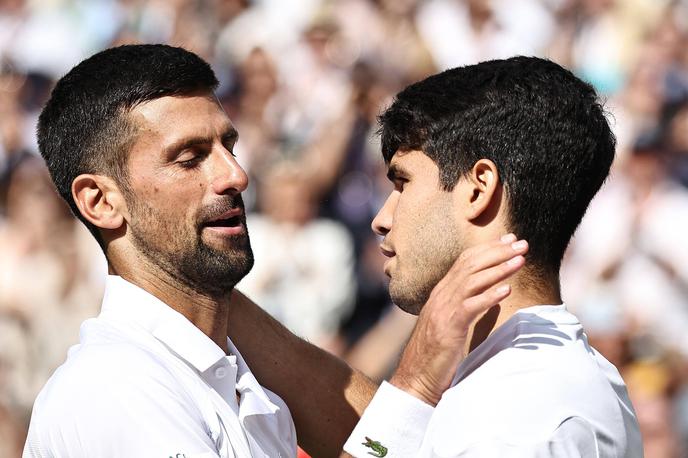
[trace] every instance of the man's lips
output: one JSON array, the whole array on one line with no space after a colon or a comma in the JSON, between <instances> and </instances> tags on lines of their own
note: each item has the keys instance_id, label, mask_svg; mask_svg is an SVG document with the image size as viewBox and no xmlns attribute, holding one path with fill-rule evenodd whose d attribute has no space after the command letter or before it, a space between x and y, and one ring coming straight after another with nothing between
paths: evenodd
<instances>
[{"instance_id":1,"label":"man's lips","mask_svg":"<svg viewBox=\"0 0 688 458\"><path fill-rule=\"evenodd\" d=\"M395 256L396 254L394 251L386 247L387 246L380 245L380 249L383 255L390 258Z\"/></svg>"},{"instance_id":2,"label":"man's lips","mask_svg":"<svg viewBox=\"0 0 688 458\"><path fill-rule=\"evenodd\" d=\"M383 266L383 270L385 274L386 275L391 278L390 268L390 264L392 260L391 258L393 258L396 254L393 250L382 244L380 246L380 250L384 256L389 258L391 259L386 260Z\"/></svg>"},{"instance_id":3,"label":"man's lips","mask_svg":"<svg viewBox=\"0 0 688 458\"><path fill-rule=\"evenodd\" d=\"M211 225L213 226L218 225L222 225L222 223L236 220L237 224L241 222L241 217L243 214L243 209L238 207L237 208L233 208L205 222L204 225Z\"/></svg>"},{"instance_id":4,"label":"man's lips","mask_svg":"<svg viewBox=\"0 0 688 458\"><path fill-rule=\"evenodd\" d=\"M203 228L229 235L238 234L244 231L243 216L243 208L236 207L222 213L208 220L202 224Z\"/></svg>"}]
</instances>

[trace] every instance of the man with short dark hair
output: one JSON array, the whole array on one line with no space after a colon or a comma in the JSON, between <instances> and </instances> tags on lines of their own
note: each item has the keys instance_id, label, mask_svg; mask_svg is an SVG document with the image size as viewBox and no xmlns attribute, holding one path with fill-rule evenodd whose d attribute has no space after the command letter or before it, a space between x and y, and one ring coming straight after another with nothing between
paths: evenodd
<instances>
[{"instance_id":1,"label":"man with short dark hair","mask_svg":"<svg viewBox=\"0 0 688 458\"><path fill-rule=\"evenodd\" d=\"M80 344L70 349L67 360L53 375L35 401L24 457L119 457L295 457L298 430L301 445L317 457L337 454L374 392L375 385L342 362L289 333L243 297L232 298L233 287L253 265L241 194L249 179L234 158L233 149L238 135L212 92L218 82L208 64L191 52L163 45L131 45L105 50L80 63L58 82L39 120L39 146L58 191L101 244L110 268L101 315L82 324ZM477 313L499 303L510 291L494 287L521 267L527 247L511 247L516 238L511 235L473 249L474 270L457 265L456 293L433 303L442 306L470 298ZM240 352L261 352L263 340L278 347L248 363L262 367L256 379ZM454 363L455 343L451 340L435 371L445 373ZM279 395L264 387L270 384L281 386L293 405L291 411ZM250 336L237 346L227 337L229 329ZM417 354L418 366L438 360ZM460 286L473 277L471 292ZM292 366L293 358L303 358L302 366ZM285 364L293 372L283 381ZM447 325L454 320L437 317Z\"/></svg>"},{"instance_id":2,"label":"man with short dark hair","mask_svg":"<svg viewBox=\"0 0 688 458\"><path fill-rule=\"evenodd\" d=\"M38 136L40 149L58 191L101 244L108 260L109 273L101 315L82 324L80 342L42 390L34 407L24 456L199 456L293 456L296 452L296 433L287 407L278 396L260 386L227 336L229 293L253 265L241 196L249 180L231 153L238 135L212 93L218 82L208 64L191 52L163 45L139 45L108 49L82 62L59 81L39 119Z\"/></svg>"},{"instance_id":3,"label":"man with short dark hair","mask_svg":"<svg viewBox=\"0 0 688 458\"><path fill-rule=\"evenodd\" d=\"M565 250L588 205L607 177L614 155L615 140L593 88L553 62L537 58L517 57L449 70L412 85L400 93L381 118L382 150L394 189L372 224L376 232L385 237L380 247L390 259L384 267L390 278L390 293L395 303L411 313L419 313L436 286L465 249L511 231L530 242L526 266L515 275L512 293L472 328L473 343L447 390L425 400L431 404L408 404L409 395L386 384L379 390L345 447L357 457L371 451L366 436L405 456L551 457L626 457L643 456L636 418L622 379L612 364L590 347L579 321L563 306L559 286L559 268Z\"/></svg>"},{"instance_id":4,"label":"man with short dark hair","mask_svg":"<svg viewBox=\"0 0 688 458\"><path fill-rule=\"evenodd\" d=\"M384 238L380 248L389 259L385 265L393 301L404 309L420 317L391 382L382 384L346 443L345 450L357 457L637 457L643 454L638 424L624 384L616 368L591 347L577 318L566 310L560 295L559 270L562 256L589 203L606 178L614 156L615 141L594 89L557 64L538 58L517 57L453 69L428 78L403 90L381 117L382 151L394 189L373 222L373 229ZM456 295L458 284L468 291L481 290L474 282L483 275L463 276L484 266L474 258L475 249L509 231L528 241L527 264L510 280L512 292L494 307L478 308L469 295ZM298 388L289 384L296 366L307 381L310 355L293 352L290 337L268 335L250 349L248 357L257 373L285 358L291 363L279 369L283 376L265 382L297 409ZM249 302L236 309L232 337L246 346L251 339L243 329L256 329L261 319ZM324 387L333 380L323 362L318 377Z\"/></svg>"}]
</instances>

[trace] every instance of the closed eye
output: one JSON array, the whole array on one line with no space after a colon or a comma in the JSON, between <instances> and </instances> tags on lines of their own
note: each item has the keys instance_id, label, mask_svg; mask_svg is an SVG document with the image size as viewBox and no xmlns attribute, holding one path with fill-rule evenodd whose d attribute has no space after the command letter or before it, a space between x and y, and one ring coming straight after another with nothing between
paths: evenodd
<instances>
[{"instance_id":1,"label":"closed eye","mask_svg":"<svg viewBox=\"0 0 688 458\"><path fill-rule=\"evenodd\" d=\"M387 172L387 176L389 180L393 183L394 189L400 192L403 191L405 184L409 182L409 176L403 168L397 164L392 163L389 167Z\"/></svg>"},{"instance_id":2,"label":"closed eye","mask_svg":"<svg viewBox=\"0 0 688 458\"><path fill-rule=\"evenodd\" d=\"M200 164L207 155L205 152L192 150L182 154L176 162L179 165L184 168L189 169L193 168Z\"/></svg>"},{"instance_id":3,"label":"closed eye","mask_svg":"<svg viewBox=\"0 0 688 458\"><path fill-rule=\"evenodd\" d=\"M403 191L404 187L409 181L408 179L399 177L396 177L393 181L395 190L402 191Z\"/></svg>"},{"instance_id":4,"label":"closed eye","mask_svg":"<svg viewBox=\"0 0 688 458\"><path fill-rule=\"evenodd\" d=\"M225 149L234 157L236 157L236 153L235 153L234 149L238 139L237 131L233 130L228 133L224 135L222 139L222 143Z\"/></svg>"}]
</instances>

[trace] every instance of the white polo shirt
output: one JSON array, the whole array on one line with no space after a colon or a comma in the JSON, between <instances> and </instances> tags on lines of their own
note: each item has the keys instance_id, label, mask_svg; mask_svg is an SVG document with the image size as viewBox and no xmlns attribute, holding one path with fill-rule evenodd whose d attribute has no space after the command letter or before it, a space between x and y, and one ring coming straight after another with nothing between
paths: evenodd
<instances>
[{"instance_id":1,"label":"white polo shirt","mask_svg":"<svg viewBox=\"0 0 688 458\"><path fill-rule=\"evenodd\" d=\"M222 457L296 457L296 437L294 425L288 407L277 395L262 387L252 374L235 346L228 340L229 356L207 336L183 316L144 290L117 276L108 276L101 315L82 324L79 344L71 348L66 362L56 370L36 399L23 457L159 457L163 458Z\"/></svg>"},{"instance_id":2,"label":"white polo shirt","mask_svg":"<svg viewBox=\"0 0 688 458\"><path fill-rule=\"evenodd\" d=\"M468 355L459 367L451 387L444 394L435 408L387 383L380 388L345 445L345 450L356 457L385 456L389 458L403 457L558 458L629 458L642 457L643 451L637 420L623 381L615 367L590 347L578 319L560 305L527 307L517 312Z\"/></svg>"}]
</instances>

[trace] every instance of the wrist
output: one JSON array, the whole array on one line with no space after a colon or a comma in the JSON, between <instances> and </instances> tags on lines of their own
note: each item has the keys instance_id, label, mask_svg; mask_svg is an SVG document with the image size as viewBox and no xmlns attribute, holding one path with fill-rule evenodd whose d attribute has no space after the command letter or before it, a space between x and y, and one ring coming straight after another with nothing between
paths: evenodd
<instances>
[{"instance_id":1,"label":"wrist","mask_svg":"<svg viewBox=\"0 0 688 458\"><path fill-rule=\"evenodd\" d=\"M431 389L428 383L416 376L397 370L389 380L390 384L412 396L429 405L435 407L439 401L442 395L440 391Z\"/></svg>"}]
</instances>

